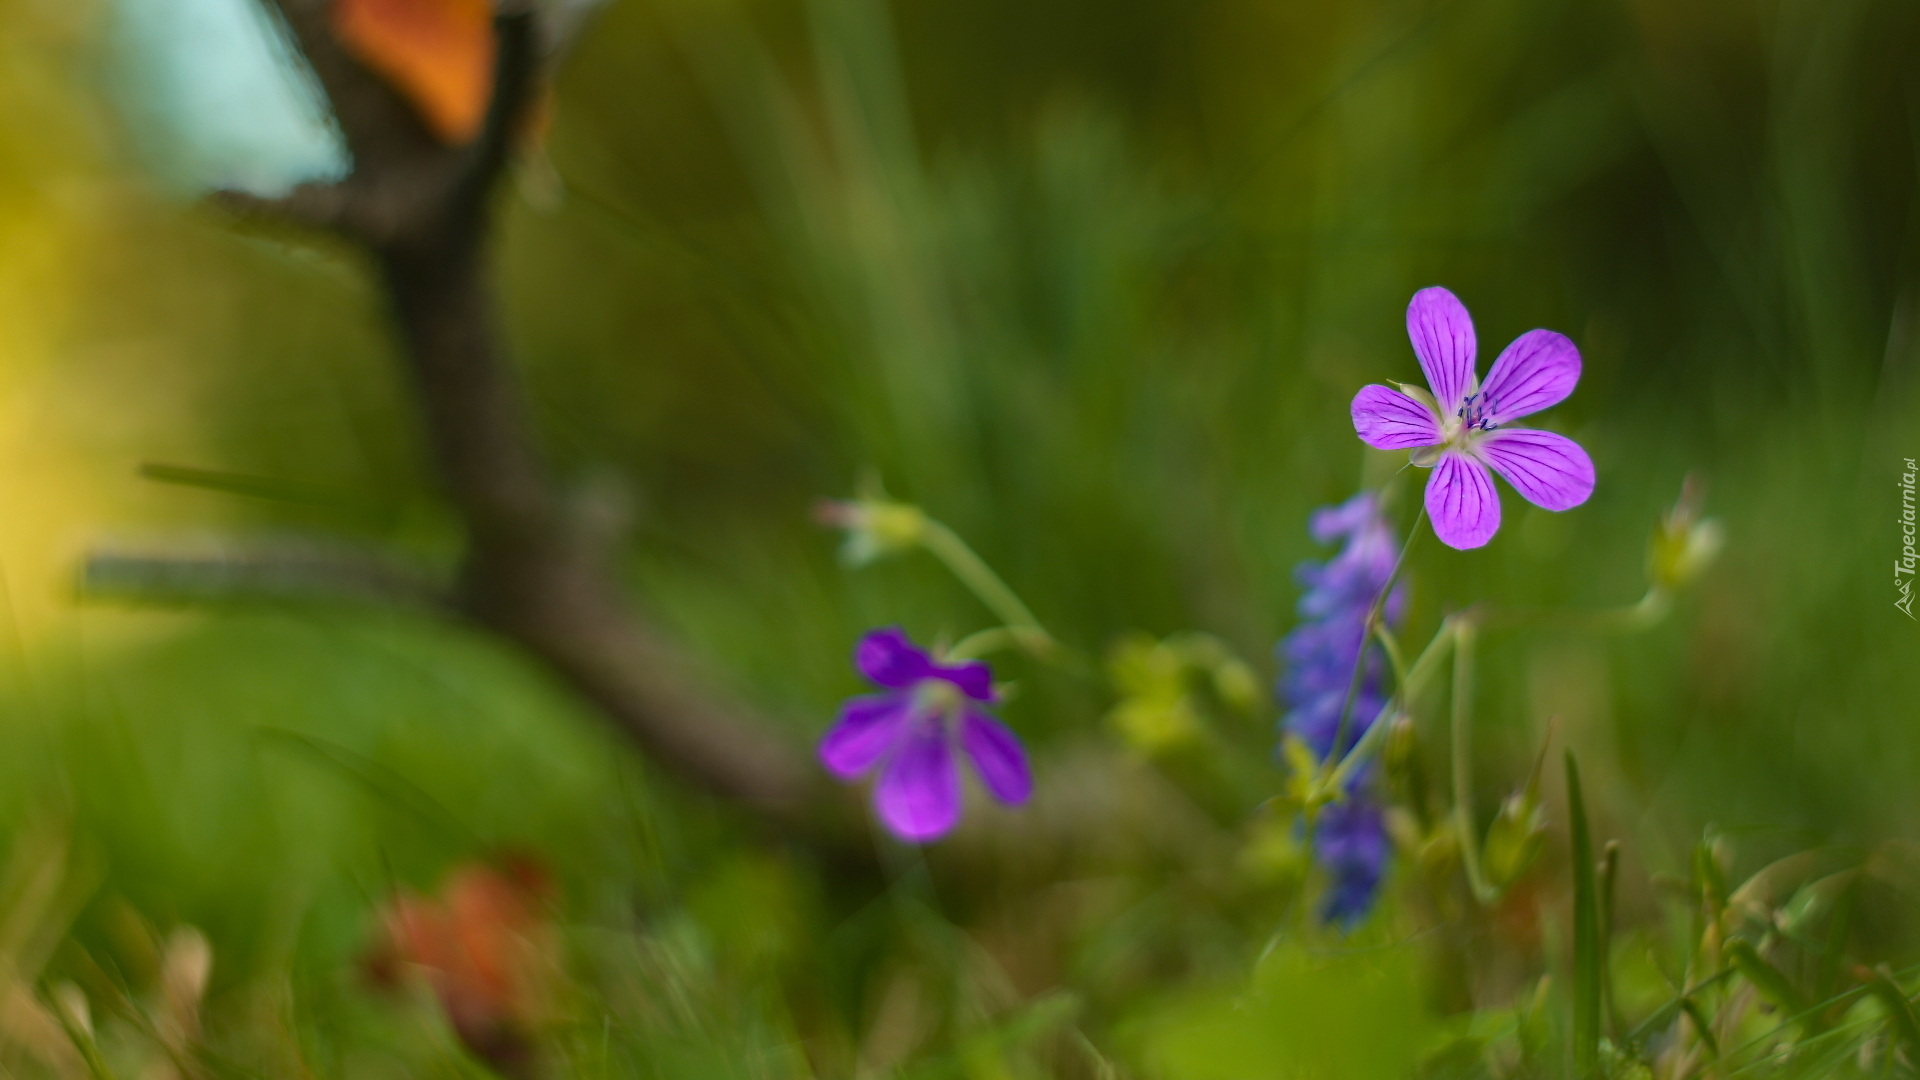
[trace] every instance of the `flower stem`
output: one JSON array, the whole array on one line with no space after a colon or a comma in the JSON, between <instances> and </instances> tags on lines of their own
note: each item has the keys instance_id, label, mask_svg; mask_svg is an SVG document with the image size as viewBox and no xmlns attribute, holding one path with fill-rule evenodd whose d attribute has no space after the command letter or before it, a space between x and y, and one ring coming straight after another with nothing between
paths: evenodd
<instances>
[{"instance_id":1,"label":"flower stem","mask_svg":"<svg viewBox=\"0 0 1920 1080\"><path fill-rule=\"evenodd\" d=\"M1403 656L1397 638L1383 622L1374 628L1374 636L1378 639L1394 673L1396 687L1404 686L1407 680L1407 673Z\"/></svg>"},{"instance_id":2,"label":"flower stem","mask_svg":"<svg viewBox=\"0 0 1920 1080\"><path fill-rule=\"evenodd\" d=\"M978 659L1002 649L1021 647L1021 640L1014 630L1004 625L978 631L962 639L943 653L944 659L951 661Z\"/></svg>"},{"instance_id":3,"label":"flower stem","mask_svg":"<svg viewBox=\"0 0 1920 1080\"><path fill-rule=\"evenodd\" d=\"M1426 509L1423 505L1416 518L1390 572L1373 601L1363 624L1363 631L1333 742L1329 749L1321 771L1323 779L1331 776L1343 759L1351 754L1342 748L1351 727L1353 711L1365 670L1366 656L1376 628L1382 626L1382 613L1395 583L1420 532L1420 527L1426 520Z\"/></svg>"},{"instance_id":4,"label":"flower stem","mask_svg":"<svg viewBox=\"0 0 1920 1080\"><path fill-rule=\"evenodd\" d=\"M1671 595L1658 585L1649 588L1640 600L1632 604L1598 610L1573 612L1547 609L1481 609L1476 621L1484 628L1504 630L1532 627L1570 632L1629 633L1647 629L1658 623L1671 610Z\"/></svg>"},{"instance_id":5,"label":"flower stem","mask_svg":"<svg viewBox=\"0 0 1920 1080\"><path fill-rule=\"evenodd\" d=\"M1003 628L1023 650L1037 656L1047 656L1055 651L1057 644L1013 591L952 529L928 517L920 540L923 546L938 558L1005 624Z\"/></svg>"},{"instance_id":6,"label":"flower stem","mask_svg":"<svg viewBox=\"0 0 1920 1080\"><path fill-rule=\"evenodd\" d=\"M1388 719L1416 697L1437 671L1439 663L1453 644L1457 627L1455 619L1449 618L1444 622L1406 674L1367 730L1331 772L1315 789L1316 793L1339 790L1371 757L1385 737Z\"/></svg>"}]
</instances>

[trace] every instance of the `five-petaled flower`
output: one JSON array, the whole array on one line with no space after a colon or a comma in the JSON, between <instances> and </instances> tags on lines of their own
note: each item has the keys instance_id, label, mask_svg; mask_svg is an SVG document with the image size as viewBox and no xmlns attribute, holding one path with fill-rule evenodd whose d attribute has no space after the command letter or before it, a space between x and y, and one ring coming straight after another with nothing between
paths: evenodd
<instances>
[{"instance_id":1,"label":"five-petaled flower","mask_svg":"<svg viewBox=\"0 0 1920 1080\"><path fill-rule=\"evenodd\" d=\"M859 642L854 658L856 669L886 692L850 699L843 708L838 723L825 734L818 750L823 763L838 779L851 781L879 766L880 778L874 792L874 806L884 826L901 840L920 844L941 838L959 822L963 791L954 749L956 741L989 793L1003 804L1020 805L1030 796L1032 781L1025 753L1017 737L984 710L996 701L989 665L977 659L950 664L938 662L896 627L872 631Z\"/></svg>"},{"instance_id":2,"label":"five-petaled flower","mask_svg":"<svg viewBox=\"0 0 1920 1080\"><path fill-rule=\"evenodd\" d=\"M1416 293L1406 314L1409 336L1431 391L1405 383L1397 390L1379 384L1365 386L1352 401L1352 419L1359 438L1376 449L1411 449L1413 464L1436 469L1425 491L1425 504L1437 537L1456 550L1484 546L1500 527L1500 503L1487 469L1499 472L1524 498L1548 510L1563 511L1587 501L1596 479L1590 456L1574 441L1552 432L1508 426L1512 421L1555 405L1573 392L1582 368L1578 350L1566 336L1544 329L1531 330L1513 341L1497 358L1483 384L1477 378L1475 333L1467 310L1451 292L1436 285Z\"/></svg>"}]
</instances>

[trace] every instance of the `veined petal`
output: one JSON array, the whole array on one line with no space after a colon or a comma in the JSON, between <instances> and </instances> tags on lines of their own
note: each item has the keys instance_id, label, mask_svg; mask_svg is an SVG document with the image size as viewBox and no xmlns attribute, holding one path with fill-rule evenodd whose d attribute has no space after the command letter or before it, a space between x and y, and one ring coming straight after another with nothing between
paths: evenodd
<instances>
[{"instance_id":1,"label":"veined petal","mask_svg":"<svg viewBox=\"0 0 1920 1080\"><path fill-rule=\"evenodd\" d=\"M962 799L959 773L942 723L930 721L911 724L883 772L875 794L875 807L885 827L904 842L919 843L938 839L952 829L960 818Z\"/></svg>"},{"instance_id":2,"label":"veined petal","mask_svg":"<svg viewBox=\"0 0 1920 1080\"><path fill-rule=\"evenodd\" d=\"M1452 415L1459 409L1475 377L1476 338L1470 316L1463 304L1446 288L1436 286L1419 290L1411 300L1407 313L1407 328L1412 345L1427 380L1445 415Z\"/></svg>"},{"instance_id":3,"label":"veined petal","mask_svg":"<svg viewBox=\"0 0 1920 1080\"><path fill-rule=\"evenodd\" d=\"M875 684L891 689L904 689L932 673L933 663L926 653L913 644L900 627L889 627L870 632L862 638L856 649L854 661L857 670Z\"/></svg>"},{"instance_id":4,"label":"veined petal","mask_svg":"<svg viewBox=\"0 0 1920 1080\"><path fill-rule=\"evenodd\" d=\"M1552 432L1534 429L1512 428L1477 434L1473 444L1475 452L1490 465L1527 500L1548 510L1562 511L1584 503L1595 486L1595 470L1589 455L1573 440Z\"/></svg>"},{"instance_id":5,"label":"veined petal","mask_svg":"<svg viewBox=\"0 0 1920 1080\"><path fill-rule=\"evenodd\" d=\"M1576 346L1566 336L1550 330L1534 329L1516 338L1497 358L1479 393L1483 417L1497 425L1549 408L1565 399L1575 388L1581 374L1581 360Z\"/></svg>"},{"instance_id":6,"label":"veined petal","mask_svg":"<svg viewBox=\"0 0 1920 1080\"><path fill-rule=\"evenodd\" d=\"M821 761L828 771L840 780L852 780L869 770L900 740L912 709L911 698L908 694L894 693L852 698L844 705L839 720L822 738L818 750Z\"/></svg>"},{"instance_id":7,"label":"veined petal","mask_svg":"<svg viewBox=\"0 0 1920 1080\"><path fill-rule=\"evenodd\" d=\"M1479 462L1457 451L1450 450L1442 454L1426 488L1425 504L1436 534L1441 541L1451 547L1464 550L1484 546L1499 529L1501 514L1498 496L1486 467Z\"/></svg>"},{"instance_id":8,"label":"veined petal","mask_svg":"<svg viewBox=\"0 0 1920 1080\"><path fill-rule=\"evenodd\" d=\"M1378 384L1372 384L1362 388L1353 400L1351 410L1355 431L1362 441L1372 447L1383 450L1406 449L1437 444L1442 441L1439 420L1426 405L1394 389Z\"/></svg>"},{"instance_id":9,"label":"veined petal","mask_svg":"<svg viewBox=\"0 0 1920 1080\"><path fill-rule=\"evenodd\" d=\"M1024 803L1032 792L1032 778L1025 752L1017 737L1001 723L981 712L969 709L962 718L960 732L961 745L968 755L976 772L991 795L1002 803L1018 806Z\"/></svg>"}]
</instances>

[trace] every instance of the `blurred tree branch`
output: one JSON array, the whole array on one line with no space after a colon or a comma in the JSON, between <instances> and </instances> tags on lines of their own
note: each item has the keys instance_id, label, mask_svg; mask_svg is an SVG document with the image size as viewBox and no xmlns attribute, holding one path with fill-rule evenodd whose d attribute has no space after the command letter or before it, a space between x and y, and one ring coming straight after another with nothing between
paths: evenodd
<instances>
[{"instance_id":1,"label":"blurred tree branch","mask_svg":"<svg viewBox=\"0 0 1920 1080\"><path fill-rule=\"evenodd\" d=\"M328 541L288 539L187 550L96 551L87 555L79 587L87 598L165 605L209 605L315 601L358 602L445 612L453 610L445 589L427 575L382 554Z\"/></svg>"},{"instance_id":2,"label":"blurred tree branch","mask_svg":"<svg viewBox=\"0 0 1920 1080\"><path fill-rule=\"evenodd\" d=\"M269 0L278 6L330 101L354 161L352 174L336 184L306 184L279 199L225 192L215 200L234 212L332 232L363 249L378 266L441 481L469 536L464 565L452 599L455 610L541 659L652 755L712 792L784 817L812 803L806 796L822 784L801 749L741 706L694 682L685 660L622 600L604 541L574 519L546 473L496 322L487 274L492 197L540 91L543 44L534 14L518 5L497 18L498 49L491 105L481 134L463 147L439 143L401 95L351 56L332 35L329 0Z\"/></svg>"}]
</instances>

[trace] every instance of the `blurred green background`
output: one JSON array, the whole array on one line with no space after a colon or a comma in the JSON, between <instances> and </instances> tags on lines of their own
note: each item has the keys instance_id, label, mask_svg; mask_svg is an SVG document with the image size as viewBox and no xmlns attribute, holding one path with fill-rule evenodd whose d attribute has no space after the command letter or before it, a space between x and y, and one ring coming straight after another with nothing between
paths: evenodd
<instances>
[{"instance_id":1,"label":"blurred green background","mask_svg":"<svg viewBox=\"0 0 1920 1080\"><path fill-rule=\"evenodd\" d=\"M1474 312L1483 360L1535 325L1569 333L1586 360L1579 391L1545 419L1591 450L1600 484L1587 506L1552 516L1505 493L1506 528L1483 551L1417 550L1411 637L1469 602L1600 607L1638 598L1652 523L1696 470L1730 538L1723 559L1655 632L1613 642L1544 633L1490 637L1482 654L1481 818L1521 779L1551 715L1582 761L1598 832L1626 841L1621 918L1660 925L1653 873L1680 873L1707 823L1739 837L1738 860L1915 835L1920 628L1893 607L1901 459L1920 454L1919 7L1896 0L1393 0L1346 3L613 0L559 70L551 134L504 200L498 277L510 335L556 469L573 487L624 492L634 524L624 563L637 596L725 683L811 740L858 685L846 657L862 629L898 621L922 639L977 630L989 616L925 556L847 572L808 507L873 475L965 534L1058 636L1095 658L1126 632L1212 631L1272 677L1271 644L1290 627L1308 511L1393 474L1353 439L1346 406L1362 383L1416 377L1402 316L1414 289L1442 282ZM1024 691L1005 711L1037 758L1035 828L1111 799L1116 840L983 893L964 872L897 853L890 885L842 879L657 771L525 659L455 627L351 605L165 612L75 602L78 560L101 542L288 533L346 535L448 568L459 538L433 487L367 268L343 250L241 231L155 180L151 133L133 131L98 3L5 0L0 80L0 554L10 616L0 628L0 821L68 837L70 950L113 955L116 911L207 930L230 1031L281 1009L307 1062L324 1075L446 1074L457 1054L382 1011L351 974L380 898L396 883L430 890L449 866L507 844L545 858L596 987L621 1025L581 1022L565 1072L587 1075L1122 1075L1268 1075L1141 1034L1248 970L1288 911L1193 873L1173 849L1237 850L1248 800L1167 824L1144 792L1168 785L1116 744L1101 679L1006 662ZM1375 974L1348 977L1356 1008L1426 1017L1504 1002L1512 977L1404 1001ZM139 479L146 461L227 470L332 493L306 502L251 499ZM1277 708L1231 730L1259 770ZM1331 1062L1297 1075L1366 1075L1375 1065Z\"/></svg>"}]
</instances>

